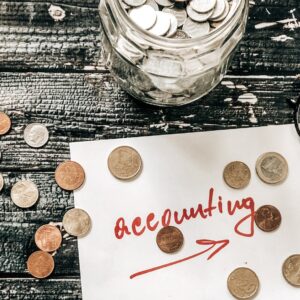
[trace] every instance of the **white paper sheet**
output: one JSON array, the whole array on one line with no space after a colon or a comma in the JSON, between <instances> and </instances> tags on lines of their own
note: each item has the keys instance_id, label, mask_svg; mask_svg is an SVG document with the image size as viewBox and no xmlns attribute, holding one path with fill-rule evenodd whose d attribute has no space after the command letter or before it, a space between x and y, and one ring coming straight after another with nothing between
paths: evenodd
<instances>
[{"instance_id":1,"label":"white paper sheet","mask_svg":"<svg viewBox=\"0 0 300 300\"><path fill-rule=\"evenodd\" d=\"M243 266L253 269L258 275L260 282L260 291L255 299L262 300L300 299L300 290L289 285L282 276L282 264L287 257L300 251L300 167L300 139L292 125L259 128L135 138L76 143L71 144L71 158L83 166L86 173L86 182L80 190L75 192L75 206L86 210L92 218L93 228L89 235L79 240L79 250L83 300L149 300L157 299L220 300L233 299L227 289L227 277L235 268ZM191 219L179 225L171 221L171 225L175 225L183 232L185 240L184 247L178 253L171 255L161 252L156 244L156 235L161 226L161 217L166 209L181 212L185 208L197 207L200 203L207 207L210 188L214 188L214 204L218 203L218 196L222 196L224 208L223 215L215 209L211 217ZM265 204L275 205L282 213L282 224L277 231L270 233L261 232L255 225L253 237L244 237L234 231L235 224L250 212L245 208L237 211L233 216L229 216L226 209L227 200L241 200L248 197L253 197L256 208ZM138 150L143 160L143 171L137 179L129 182L123 182L116 179L111 175L107 167L107 157L114 148L121 145L129 145ZM285 156L289 163L289 177L282 185L270 186L260 181L255 172L255 163L258 156L267 151L276 151ZM252 178L248 187L242 190L233 190L224 183L222 175L225 164L235 160L243 161L251 168ZM131 221L136 217L141 217L143 226L150 212L154 213L160 224L155 231L146 230L141 236L125 235L122 240L116 238L114 230L117 219L123 217L131 232ZM193 259L130 279L131 275L141 271L182 259L204 250L209 247L195 243L199 239L222 240L229 239L229 244L211 259L206 260L215 248ZM249 232L250 222L245 221L239 230Z\"/></svg>"}]
</instances>

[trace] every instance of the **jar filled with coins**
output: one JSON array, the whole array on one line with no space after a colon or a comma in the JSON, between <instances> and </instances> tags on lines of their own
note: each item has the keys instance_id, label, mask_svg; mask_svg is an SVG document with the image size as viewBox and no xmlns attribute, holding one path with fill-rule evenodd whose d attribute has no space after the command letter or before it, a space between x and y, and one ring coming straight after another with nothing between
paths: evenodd
<instances>
[{"instance_id":1,"label":"jar filled with coins","mask_svg":"<svg viewBox=\"0 0 300 300\"><path fill-rule=\"evenodd\" d=\"M162 106L177 106L189 103L204 96L220 82L227 71L235 49L245 30L249 7L249 0L114 0L101 0L99 8L102 28L101 37L103 48L103 55L106 65L117 80L121 87L134 97L147 103Z\"/></svg>"}]
</instances>

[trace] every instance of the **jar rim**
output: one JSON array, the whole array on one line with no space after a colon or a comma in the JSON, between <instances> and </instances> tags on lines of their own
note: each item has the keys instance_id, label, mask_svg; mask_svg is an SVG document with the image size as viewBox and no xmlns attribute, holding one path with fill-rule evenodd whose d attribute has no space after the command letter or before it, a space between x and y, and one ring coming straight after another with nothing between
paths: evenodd
<instances>
[{"instance_id":1,"label":"jar rim","mask_svg":"<svg viewBox=\"0 0 300 300\"><path fill-rule=\"evenodd\" d=\"M195 44L199 44L201 42L212 39L217 36L227 28L231 24L236 22L239 18L245 7L249 5L249 0L233 0L238 2L236 4L236 9L230 12L225 21L221 26L200 37L187 39L172 39L165 37L155 35L137 25L129 16L124 8L121 4L122 0L112 0L112 3L115 3L117 6L118 13L122 15L127 24L133 29L142 35L147 40L153 43L158 44L158 43L163 46L176 47L179 45L190 46Z\"/></svg>"}]
</instances>

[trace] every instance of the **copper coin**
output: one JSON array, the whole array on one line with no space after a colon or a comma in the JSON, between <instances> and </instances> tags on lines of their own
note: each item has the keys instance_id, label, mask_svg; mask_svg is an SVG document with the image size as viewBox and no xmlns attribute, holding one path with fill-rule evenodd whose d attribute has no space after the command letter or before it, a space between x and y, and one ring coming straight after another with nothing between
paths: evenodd
<instances>
[{"instance_id":1,"label":"copper coin","mask_svg":"<svg viewBox=\"0 0 300 300\"><path fill-rule=\"evenodd\" d=\"M27 267L29 272L32 276L40 279L48 277L53 271L54 269L54 260L52 256L48 253L43 251L36 251L30 255L27 261Z\"/></svg>"},{"instance_id":2,"label":"copper coin","mask_svg":"<svg viewBox=\"0 0 300 300\"><path fill-rule=\"evenodd\" d=\"M223 174L223 177L226 183L231 187L236 189L240 189L244 188L249 184L251 177L251 172L249 168L245 163L239 161L235 161L230 163L225 167Z\"/></svg>"},{"instance_id":3,"label":"copper coin","mask_svg":"<svg viewBox=\"0 0 300 300\"><path fill-rule=\"evenodd\" d=\"M184 238L182 233L178 228L171 226L166 226L168 227L163 227L158 233L156 239L157 244L161 251L165 252L166 253L173 253L178 251L183 246Z\"/></svg>"},{"instance_id":4,"label":"copper coin","mask_svg":"<svg viewBox=\"0 0 300 300\"><path fill-rule=\"evenodd\" d=\"M55 179L57 183L61 188L65 190L72 191L77 189L83 185L85 178L85 174L84 170L81 165L76 162L72 161L65 161L58 166L55 172Z\"/></svg>"},{"instance_id":5,"label":"copper coin","mask_svg":"<svg viewBox=\"0 0 300 300\"><path fill-rule=\"evenodd\" d=\"M245 299L253 299L253 298L257 293L259 289L259 280L255 272L248 268L247 268L241 267L243 268L238 268L233 271L229 276L227 282L228 289L230 292L235 298L240 300Z\"/></svg>"},{"instance_id":6,"label":"copper coin","mask_svg":"<svg viewBox=\"0 0 300 300\"><path fill-rule=\"evenodd\" d=\"M127 146L122 146L117 148L112 151L108 158L108 167L113 176L117 178L122 180L126 180L134 178L140 171L142 166L142 160L139 154L136 150L131 147Z\"/></svg>"},{"instance_id":7,"label":"copper coin","mask_svg":"<svg viewBox=\"0 0 300 300\"><path fill-rule=\"evenodd\" d=\"M269 205L264 205L257 210L255 214L255 222L257 226L257 227L266 232L270 232L275 230L280 226L281 222L281 216L280 212L276 207Z\"/></svg>"},{"instance_id":8,"label":"copper coin","mask_svg":"<svg viewBox=\"0 0 300 300\"><path fill-rule=\"evenodd\" d=\"M35 234L35 242L38 248L46 252L52 252L56 250L60 247L62 240L62 236L60 231L57 227L50 225L44 225L39 228L38 229Z\"/></svg>"},{"instance_id":9,"label":"copper coin","mask_svg":"<svg viewBox=\"0 0 300 300\"><path fill-rule=\"evenodd\" d=\"M294 255L293 255L287 258L284 263L282 268L282 272L284 277L288 283L296 287L300 287L300 255L298 254Z\"/></svg>"},{"instance_id":10,"label":"copper coin","mask_svg":"<svg viewBox=\"0 0 300 300\"><path fill-rule=\"evenodd\" d=\"M5 134L10 130L11 126L11 121L8 115L7 116L4 112L0 112L0 135L4 135Z\"/></svg>"}]
</instances>

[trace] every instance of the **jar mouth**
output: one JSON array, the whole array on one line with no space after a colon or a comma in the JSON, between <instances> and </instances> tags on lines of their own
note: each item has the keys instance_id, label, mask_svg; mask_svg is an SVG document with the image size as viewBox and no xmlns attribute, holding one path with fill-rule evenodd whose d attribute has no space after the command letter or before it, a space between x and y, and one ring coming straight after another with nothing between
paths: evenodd
<instances>
[{"instance_id":1,"label":"jar mouth","mask_svg":"<svg viewBox=\"0 0 300 300\"><path fill-rule=\"evenodd\" d=\"M121 3L123 0L112 0L112 3L116 4L116 7L119 13L130 27L135 31L141 34L146 39L151 42L155 44L161 44L164 46L175 47L179 45L190 46L195 44L199 44L205 41L210 40L217 36L227 28L231 24L235 23L239 18L245 6L246 9L249 4L249 0L233 0L233 5L237 6L233 9L231 9L228 15L222 25L206 34L202 36L196 38L184 39L173 39L165 37L155 35L144 29L140 27L131 19Z\"/></svg>"}]
</instances>

